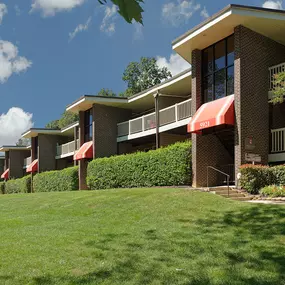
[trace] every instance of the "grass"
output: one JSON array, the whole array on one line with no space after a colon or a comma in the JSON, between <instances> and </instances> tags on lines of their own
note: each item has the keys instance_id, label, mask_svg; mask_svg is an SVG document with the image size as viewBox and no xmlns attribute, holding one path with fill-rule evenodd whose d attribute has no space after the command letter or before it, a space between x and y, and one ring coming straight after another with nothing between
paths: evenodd
<instances>
[{"instance_id":1,"label":"grass","mask_svg":"<svg viewBox=\"0 0 285 285\"><path fill-rule=\"evenodd\" d=\"M200 284L258 284L262 285L275 284L285 284L285 207L278 205L259 205L232 201L210 194L180 189L160 189L144 189L70 192L4 195L0 196L0 284L41 284L45 285L62 284L189 284Z\"/></svg>"}]
</instances>

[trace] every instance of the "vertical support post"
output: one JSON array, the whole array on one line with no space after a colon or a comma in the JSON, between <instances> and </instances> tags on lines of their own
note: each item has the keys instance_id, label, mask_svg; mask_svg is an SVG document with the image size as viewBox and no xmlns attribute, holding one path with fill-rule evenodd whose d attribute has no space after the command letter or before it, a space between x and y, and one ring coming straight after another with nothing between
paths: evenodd
<instances>
[{"instance_id":1,"label":"vertical support post","mask_svg":"<svg viewBox=\"0 0 285 285\"><path fill-rule=\"evenodd\" d=\"M159 92L155 93L157 94L154 94L155 102L155 108L156 124L156 148L157 150L160 146L160 142L159 129Z\"/></svg>"},{"instance_id":2,"label":"vertical support post","mask_svg":"<svg viewBox=\"0 0 285 285\"><path fill-rule=\"evenodd\" d=\"M78 132L78 128L76 125L74 128L74 154L79 147L78 145L77 147ZM78 165L77 164L77 162L75 159L74 161L74 166Z\"/></svg>"}]
</instances>

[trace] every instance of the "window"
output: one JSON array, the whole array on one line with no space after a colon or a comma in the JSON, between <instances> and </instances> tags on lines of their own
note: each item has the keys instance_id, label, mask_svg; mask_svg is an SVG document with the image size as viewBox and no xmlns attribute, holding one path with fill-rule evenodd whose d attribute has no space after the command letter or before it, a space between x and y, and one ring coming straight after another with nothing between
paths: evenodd
<instances>
[{"instance_id":1,"label":"window","mask_svg":"<svg viewBox=\"0 0 285 285\"><path fill-rule=\"evenodd\" d=\"M230 95L234 93L234 37L233 35L203 50L202 55L202 62L203 90L204 102L212 101Z\"/></svg>"},{"instance_id":2,"label":"window","mask_svg":"<svg viewBox=\"0 0 285 285\"><path fill-rule=\"evenodd\" d=\"M34 139L34 155L35 157L33 158L38 159L38 137L37 135Z\"/></svg>"},{"instance_id":3,"label":"window","mask_svg":"<svg viewBox=\"0 0 285 285\"><path fill-rule=\"evenodd\" d=\"M92 140L93 131L92 130L92 109L88 109L90 110L85 111L84 118L84 141L87 142Z\"/></svg>"}]
</instances>

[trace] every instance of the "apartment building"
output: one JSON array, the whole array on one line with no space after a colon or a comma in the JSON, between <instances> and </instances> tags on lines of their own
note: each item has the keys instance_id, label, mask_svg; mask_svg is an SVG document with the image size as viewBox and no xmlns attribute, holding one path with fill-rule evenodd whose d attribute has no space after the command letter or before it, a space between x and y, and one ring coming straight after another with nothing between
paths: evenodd
<instances>
[{"instance_id":1,"label":"apartment building","mask_svg":"<svg viewBox=\"0 0 285 285\"><path fill-rule=\"evenodd\" d=\"M193 187L223 184L228 174L232 182L237 182L235 178L241 165L247 163L259 163L264 164L285 162L285 104L273 106L269 102L274 86L273 76L277 73L285 70L285 11L237 5L230 5L181 36L172 43L173 50L192 65L192 71L189 70L154 87L130 98L105 98L93 96L83 96L66 108L71 111L80 113L79 130L79 150L73 158L79 161L80 171L80 189L86 189L85 181L87 162L91 159L136 151L156 148L181 139L192 139Z\"/></svg>"},{"instance_id":2,"label":"apartment building","mask_svg":"<svg viewBox=\"0 0 285 285\"><path fill-rule=\"evenodd\" d=\"M187 126L191 113L191 70L186 71L160 84L129 98L92 96L88 95L83 96L67 107L66 111L79 112L79 143L81 147L74 157L75 161L79 161L79 173L80 189L86 189L86 172L87 164L89 160L101 157L107 157L118 154L132 153L139 150L144 151L173 143L180 140L184 140L190 137L187 131Z\"/></svg>"},{"instance_id":3,"label":"apartment building","mask_svg":"<svg viewBox=\"0 0 285 285\"><path fill-rule=\"evenodd\" d=\"M207 186L207 171L209 185L216 185L221 183L219 171L226 172L227 166L233 165L234 172L232 181L236 177L240 166L247 163L280 163L285 161L285 105L272 106L269 102L274 86L273 75L285 70L285 11L235 5L229 5L221 11L181 36L172 43L174 49L179 55L192 64L192 116L188 126L188 132L192 134L193 186Z\"/></svg>"},{"instance_id":4,"label":"apartment building","mask_svg":"<svg viewBox=\"0 0 285 285\"><path fill-rule=\"evenodd\" d=\"M5 167L4 168L5 164L5 156L1 155L0 156L0 170L1 176L4 171Z\"/></svg>"},{"instance_id":5,"label":"apartment building","mask_svg":"<svg viewBox=\"0 0 285 285\"><path fill-rule=\"evenodd\" d=\"M78 122L75 123L60 130L56 129L36 128L32 128L28 130L22 134L22 138L27 138L31 140L31 147L29 155L25 164L27 173L36 173L53 170L60 170L70 166L74 165L73 156L75 152L79 147L78 142Z\"/></svg>"},{"instance_id":6,"label":"apartment building","mask_svg":"<svg viewBox=\"0 0 285 285\"><path fill-rule=\"evenodd\" d=\"M3 170L1 170L1 179L7 180L13 178L20 178L24 176L25 174L25 164L30 153L30 147L22 146L3 146L1 147L0 148L0 152L4 152L4 156L1 160L4 165Z\"/></svg>"}]
</instances>

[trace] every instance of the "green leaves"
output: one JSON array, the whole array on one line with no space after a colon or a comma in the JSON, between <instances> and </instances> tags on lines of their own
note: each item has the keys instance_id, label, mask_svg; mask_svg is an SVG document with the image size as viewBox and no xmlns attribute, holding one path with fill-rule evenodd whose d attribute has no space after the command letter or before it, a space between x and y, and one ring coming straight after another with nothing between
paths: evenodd
<instances>
[{"instance_id":1,"label":"green leaves","mask_svg":"<svg viewBox=\"0 0 285 285\"><path fill-rule=\"evenodd\" d=\"M167 186L191 184L192 175L191 174L191 142L188 141L184 142L180 142L164 148L147 152L139 152L131 154L115 156L108 158L98 158L88 163L87 184L90 189L128 188L137 187Z\"/></svg>"},{"instance_id":2,"label":"green leaves","mask_svg":"<svg viewBox=\"0 0 285 285\"><path fill-rule=\"evenodd\" d=\"M273 81L274 86L275 86L273 90L273 96L271 100L270 99L270 103L273 103L273 105L280 104L284 102L285 90L285 72L280 72L274 76Z\"/></svg>"},{"instance_id":3,"label":"green leaves","mask_svg":"<svg viewBox=\"0 0 285 285\"><path fill-rule=\"evenodd\" d=\"M143 24L142 14L144 11L141 6L140 4L143 3L143 0L111 0L115 6L116 5L119 9L118 12L128 23L132 23L133 20L142 24ZM108 0L98 0L99 3L103 5L108 2L106 1Z\"/></svg>"},{"instance_id":4,"label":"green leaves","mask_svg":"<svg viewBox=\"0 0 285 285\"><path fill-rule=\"evenodd\" d=\"M78 177L78 167L76 166L77 167L72 167L66 168L62 170L54 171L43 172L36 175L35 176L33 182L33 186L34 192L46 192L65 191L69 191L78 190L79 186Z\"/></svg>"},{"instance_id":5,"label":"green leaves","mask_svg":"<svg viewBox=\"0 0 285 285\"><path fill-rule=\"evenodd\" d=\"M77 122L79 120L79 116L77 113L73 113L71 112L65 111L62 115L60 119L49 122L45 127L51 129L60 129L72 124L73 123Z\"/></svg>"},{"instance_id":6,"label":"green leaves","mask_svg":"<svg viewBox=\"0 0 285 285\"><path fill-rule=\"evenodd\" d=\"M128 84L128 88L125 92L125 96L128 97L143 91L156 85L162 82L162 80L170 78L172 75L170 71L166 68L159 68L156 62L156 58L146 57L142 57L139 62L133 62L129 63L129 64L124 72L122 79Z\"/></svg>"}]
</instances>

